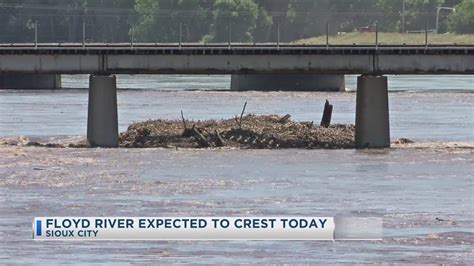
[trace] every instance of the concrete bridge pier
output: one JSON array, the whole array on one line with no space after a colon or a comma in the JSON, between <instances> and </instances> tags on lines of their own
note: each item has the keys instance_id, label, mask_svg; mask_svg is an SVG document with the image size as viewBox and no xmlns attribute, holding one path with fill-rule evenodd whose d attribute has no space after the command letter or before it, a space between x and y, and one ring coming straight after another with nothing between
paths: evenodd
<instances>
[{"instance_id":1,"label":"concrete bridge pier","mask_svg":"<svg viewBox=\"0 0 474 266\"><path fill-rule=\"evenodd\" d=\"M388 92L387 77L383 76L375 76L369 75L367 76L359 76L357 79L356 115L355 134L355 140L356 148L385 148L390 147L389 112L388 101Z\"/></svg>"},{"instance_id":2,"label":"concrete bridge pier","mask_svg":"<svg viewBox=\"0 0 474 266\"><path fill-rule=\"evenodd\" d=\"M344 75L330 74L283 74L278 73L274 74L231 74L231 90L243 91L248 90L271 91L271 90L280 91L345 91L345 79Z\"/></svg>"},{"instance_id":3,"label":"concrete bridge pier","mask_svg":"<svg viewBox=\"0 0 474 266\"><path fill-rule=\"evenodd\" d=\"M27 74L9 73L7 74L0 74L0 89L56 89L61 88L61 74Z\"/></svg>"},{"instance_id":4,"label":"concrete bridge pier","mask_svg":"<svg viewBox=\"0 0 474 266\"><path fill-rule=\"evenodd\" d=\"M111 148L119 146L118 137L118 125L117 102L117 98L116 79L115 75L91 75L89 81L89 94L88 111L87 134L87 142L89 147L107 147Z\"/></svg>"}]
</instances>

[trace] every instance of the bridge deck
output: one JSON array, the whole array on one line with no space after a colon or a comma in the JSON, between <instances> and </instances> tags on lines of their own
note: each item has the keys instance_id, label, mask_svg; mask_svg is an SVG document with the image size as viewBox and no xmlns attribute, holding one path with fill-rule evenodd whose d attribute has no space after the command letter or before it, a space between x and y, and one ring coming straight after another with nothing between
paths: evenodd
<instances>
[{"instance_id":1,"label":"bridge deck","mask_svg":"<svg viewBox=\"0 0 474 266\"><path fill-rule=\"evenodd\" d=\"M69 54L82 55L115 55L126 54L149 55L247 55L372 55L376 54L385 55L407 55L430 54L434 55L453 54L461 55L464 54L474 54L474 45L402 45L398 46L390 45L333 45L329 46L321 45L297 45L283 44L277 47L275 44L233 44L230 46L223 44L211 44L207 45L191 44L182 44L181 47L177 44L157 44L139 43L131 45L130 43L99 43L93 44L89 43L83 46L81 43L42 43L37 45L29 43L22 43L20 44L0 44L0 54L50 54L65 55Z\"/></svg>"},{"instance_id":2,"label":"bridge deck","mask_svg":"<svg viewBox=\"0 0 474 266\"><path fill-rule=\"evenodd\" d=\"M234 44L230 46L223 44L200 45L196 44L151 44L135 43L94 44L90 43L83 46L81 43L29 44L0 44L0 73L40 73L63 74L108 74L112 73L121 74L228 74L273 73L342 74L474 74L474 45L428 45L377 46L371 45L346 45L334 46L296 45L282 44L278 47L274 44Z\"/></svg>"}]
</instances>

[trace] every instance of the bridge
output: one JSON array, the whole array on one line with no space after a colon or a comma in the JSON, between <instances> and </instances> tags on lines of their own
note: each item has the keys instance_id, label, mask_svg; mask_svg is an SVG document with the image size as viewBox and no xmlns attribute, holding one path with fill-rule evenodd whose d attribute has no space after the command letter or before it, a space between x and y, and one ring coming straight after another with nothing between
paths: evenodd
<instances>
[{"instance_id":1,"label":"bridge","mask_svg":"<svg viewBox=\"0 0 474 266\"><path fill-rule=\"evenodd\" d=\"M356 120L356 147L361 148L381 148L390 146L387 79L384 74L474 74L474 45L404 45L400 46L366 45L317 46L311 45L265 44L159 44L131 43L95 44L90 43L10 44L0 44L0 88L3 81L29 80L23 75L37 75L31 82L40 82L34 79L62 74L90 74L88 125L87 139L91 146L118 147L118 128L115 74L232 74L231 88L239 90L248 89L281 89L293 87L297 89L310 89L320 86L338 90L344 87L344 74L359 74L357 85Z\"/></svg>"},{"instance_id":2,"label":"bridge","mask_svg":"<svg viewBox=\"0 0 474 266\"><path fill-rule=\"evenodd\" d=\"M193 44L92 44L0 44L0 73L7 73L106 74L240 74L271 73L288 74L292 73L325 74L474 74L474 46L427 46L423 45L383 46L379 45L363 46L350 45L338 46L274 45L257 44L253 45L237 44L228 45L222 44L203 45Z\"/></svg>"}]
</instances>

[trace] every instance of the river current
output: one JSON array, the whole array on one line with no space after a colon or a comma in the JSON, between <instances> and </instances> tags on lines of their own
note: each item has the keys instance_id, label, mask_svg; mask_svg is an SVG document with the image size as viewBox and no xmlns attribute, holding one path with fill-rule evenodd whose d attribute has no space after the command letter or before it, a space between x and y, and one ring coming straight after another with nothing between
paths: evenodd
<instances>
[{"instance_id":1,"label":"river current","mask_svg":"<svg viewBox=\"0 0 474 266\"><path fill-rule=\"evenodd\" d=\"M474 78L470 76L389 76L391 138L409 138L421 144L415 147L399 147L381 150L233 150L111 149L56 149L8 146L0 146L0 263L126 263L288 263L343 262L433 263L466 264L472 260L474 240L473 154L474 130ZM235 216L321 215L383 216L383 241L342 241L328 242L306 241L206 241L36 242L31 239L31 223L34 216ZM248 101L247 112L258 114L291 114L293 119L319 122L325 99L334 104L333 123L355 123L355 76L347 76L348 93L314 92L232 92L228 90L230 80L229 76L118 76L119 127L122 132L132 122L158 118L179 119L181 109L188 119L230 118L240 113L244 102ZM65 89L37 91L0 90L0 137L26 136L31 139L56 140L85 137L87 110L87 76L62 76Z\"/></svg>"}]
</instances>

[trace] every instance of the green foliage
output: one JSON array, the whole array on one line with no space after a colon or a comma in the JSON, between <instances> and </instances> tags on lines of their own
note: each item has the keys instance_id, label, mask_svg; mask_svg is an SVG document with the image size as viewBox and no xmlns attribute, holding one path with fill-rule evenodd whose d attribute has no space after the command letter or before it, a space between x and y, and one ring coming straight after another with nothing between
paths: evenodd
<instances>
[{"instance_id":1,"label":"green foliage","mask_svg":"<svg viewBox=\"0 0 474 266\"><path fill-rule=\"evenodd\" d=\"M470 0L464 0L463 2L456 6L456 10L449 18L449 29L457 33L474 33L474 1Z\"/></svg>"},{"instance_id":2,"label":"green foliage","mask_svg":"<svg viewBox=\"0 0 474 266\"><path fill-rule=\"evenodd\" d=\"M32 42L34 38L34 24L38 25L39 42L82 42L82 24L86 21L86 37L89 42L129 42L132 34L136 42L178 42L180 38L184 42L228 42L230 33L232 42L276 42L278 29L281 41L293 41L299 39L324 35L326 30L326 23L329 23L329 33L333 35L343 32L353 32L368 27L373 31L375 23L379 30L385 32L417 31L424 30L426 24L430 30L435 28L437 7L456 7L456 13L442 9L439 14L439 32L452 31L460 33L472 33L474 29L474 0L281 0L67 0L11 0L0 3L0 24L2 28L0 35L0 42Z\"/></svg>"},{"instance_id":3,"label":"green foliage","mask_svg":"<svg viewBox=\"0 0 474 266\"><path fill-rule=\"evenodd\" d=\"M83 3L84 12L86 16L85 18L87 25L87 30L90 41L107 42L127 42L130 40L129 35L129 30L131 23L133 14L128 11L133 10L134 2L129 0L87 0L85 1L75 0ZM80 22L82 22L82 18L80 15L77 19L79 24L74 32L81 33L81 29Z\"/></svg>"},{"instance_id":4,"label":"green foliage","mask_svg":"<svg viewBox=\"0 0 474 266\"><path fill-rule=\"evenodd\" d=\"M142 40L146 36L153 31L153 27L156 23L156 18L153 13L158 9L158 2L154 0L137 0L135 4L134 8L137 14L138 20L137 18L133 27L135 37L138 37L138 40ZM129 33L132 34L132 32Z\"/></svg>"},{"instance_id":5,"label":"green foliage","mask_svg":"<svg viewBox=\"0 0 474 266\"><path fill-rule=\"evenodd\" d=\"M257 22L259 15L259 6L252 0L217 0L214 5L214 20L212 25L210 34L204 37L204 42L226 42L230 39L234 42L253 42L253 34L256 28Z\"/></svg>"},{"instance_id":6,"label":"green foliage","mask_svg":"<svg viewBox=\"0 0 474 266\"><path fill-rule=\"evenodd\" d=\"M268 13L265 6L265 1L255 1L258 6L258 15L256 24L256 28L254 32L254 41L257 42L264 42L268 40L270 38L271 34L271 29L273 25L273 19Z\"/></svg>"},{"instance_id":7,"label":"green foliage","mask_svg":"<svg viewBox=\"0 0 474 266\"><path fill-rule=\"evenodd\" d=\"M363 0L339 0L332 2L332 11L338 14L334 16L334 23L331 23L333 28L335 24L336 25L340 25L338 31L347 32L351 32L360 28L370 26L375 24L376 22L380 24L384 20L384 16L381 15L381 9L378 3L383 1ZM393 0L389 2L398 2Z\"/></svg>"},{"instance_id":8,"label":"green foliage","mask_svg":"<svg viewBox=\"0 0 474 266\"><path fill-rule=\"evenodd\" d=\"M199 0L136 0L135 7L138 19L133 27L135 36L137 41L154 42L178 42L180 39L180 23L181 25L181 40L185 42L192 42L199 41L204 31L208 33L212 17L206 11L209 1Z\"/></svg>"},{"instance_id":9,"label":"green foliage","mask_svg":"<svg viewBox=\"0 0 474 266\"><path fill-rule=\"evenodd\" d=\"M300 29L300 30L291 32L293 33L287 39L300 39L312 36L325 34L326 23L330 22L331 2L330 0L290 0L287 15L289 24L291 28Z\"/></svg>"},{"instance_id":10,"label":"green foliage","mask_svg":"<svg viewBox=\"0 0 474 266\"><path fill-rule=\"evenodd\" d=\"M0 25L7 30L0 33L0 41L5 42L32 42L34 39L34 26L36 22L38 26L38 42L78 42L82 41L82 29L83 21L86 21L86 35L88 40L94 42L122 42L128 40L129 14L131 14L126 12L133 7L133 1L129 0L70 0L66 1L60 0L45 0L41 1L33 0L15 0L0 4Z\"/></svg>"},{"instance_id":11,"label":"green foliage","mask_svg":"<svg viewBox=\"0 0 474 266\"><path fill-rule=\"evenodd\" d=\"M382 31L419 31L424 30L426 26L430 29L435 28L436 12L436 7L444 5L447 0L407 0L403 1L383 0L378 0L377 5L380 9L380 14L381 14L378 25ZM403 14L403 2L405 2L405 10ZM403 16L405 22L403 25Z\"/></svg>"}]
</instances>

